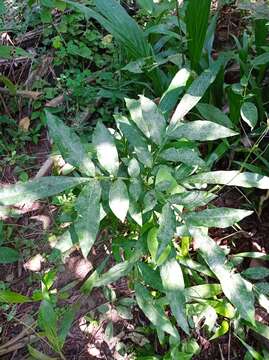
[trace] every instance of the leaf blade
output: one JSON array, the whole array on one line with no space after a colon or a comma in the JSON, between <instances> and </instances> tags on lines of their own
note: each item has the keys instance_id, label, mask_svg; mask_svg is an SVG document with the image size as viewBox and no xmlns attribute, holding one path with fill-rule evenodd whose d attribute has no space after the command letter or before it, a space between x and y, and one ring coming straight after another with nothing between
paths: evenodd
<instances>
[{"instance_id":1,"label":"leaf blade","mask_svg":"<svg viewBox=\"0 0 269 360\"><path fill-rule=\"evenodd\" d=\"M123 223L125 219L129 208L129 197L127 188L124 182L121 179L117 179L111 186L109 194L109 205L112 211L115 215L117 217L118 217Z\"/></svg>"},{"instance_id":2,"label":"leaf blade","mask_svg":"<svg viewBox=\"0 0 269 360\"><path fill-rule=\"evenodd\" d=\"M114 140L112 136L104 125L100 122L98 122L95 128L93 135L93 143L97 151L98 160L102 167L112 175L116 176L119 168L119 161L118 152Z\"/></svg>"},{"instance_id":3,"label":"leaf blade","mask_svg":"<svg viewBox=\"0 0 269 360\"><path fill-rule=\"evenodd\" d=\"M77 200L76 207L78 214L78 218L74 225L75 230L77 234L80 246L84 257L86 258L90 251L96 239L99 227L100 219L100 208L101 188L99 182L95 180L92 180L84 187L79 196Z\"/></svg>"}]
</instances>

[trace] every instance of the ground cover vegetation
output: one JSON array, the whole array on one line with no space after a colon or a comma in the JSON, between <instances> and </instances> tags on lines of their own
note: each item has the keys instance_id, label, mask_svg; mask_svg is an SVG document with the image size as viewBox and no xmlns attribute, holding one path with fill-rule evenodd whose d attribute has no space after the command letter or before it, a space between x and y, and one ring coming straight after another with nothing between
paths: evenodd
<instances>
[{"instance_id":1,"label":"ground cover vegetation","mask_svg":"<svg viewBox=\"0 0 269 360\"><path fill-rule=\"evenodd\" d=\"M9 0L0 2L0 104L0 167L1 171L0 200L0 357L4 359L181 359L269 359L268 209L269 189L268 108L268 74L269 56L268 35L269 5L267 1L153 0L122 1L112 0L32 0L19 2Z\"/></svg>"}]
</instances>

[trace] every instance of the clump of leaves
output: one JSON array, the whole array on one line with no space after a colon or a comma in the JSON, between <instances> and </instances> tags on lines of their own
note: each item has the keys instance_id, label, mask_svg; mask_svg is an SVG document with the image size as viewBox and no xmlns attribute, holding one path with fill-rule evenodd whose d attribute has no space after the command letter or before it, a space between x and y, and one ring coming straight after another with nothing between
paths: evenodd
<instances>
[{"instance_id":1,"label":"clump of leaves","mask_svg":"<svg viewBox=\"0 0 269 360\"><path fill-rule=\"evenodd\" d=\"M267 329L255 320L254 313L255 292L252 283L238 273L226 253L208 234L208 230L213 227L225 228L234 225L253 212L243 209L217 208L209 203L218 196L210 184L231 185L249 188L269 189L269 178L258 174L236 171L210 171L199 150L199 143L236 136L234 131L222 125L207 120L181 121L183 117L200 101L186 93L174 113L171 123L167 122L162 112L155 102L141 95L137 100L125 99L131 117L115 114L116 129L108 129L99 121L92 136L91 152L87 151L79 136L51 112L45 111L50 134L65 161L74 167L74 177L52 176L0 188L0 203L3 207L48 197L75 187L79 188L80 192L75 205L77 216L72 226L58 240L56 248L66 251L73 247L72 233L75 232L83 255L87 257L103 224L102 219L117 219L119 225L124 222L126 229L122 245L124 261L118 263L107 272L98 268L80 289L88 294L93 287L103 287L129 274L133 280L136 300L138 305L156 329L160 342L164 342L165 334L170 337L171 355L175 360L181 353L189 354L190 359L197 350L195 345L192 353L188 353L186 341L179 345L180 334L192 342L191 335L202 319L206 319L203 325L210 339L216 338L229 330L230 322L244 324L265 336ZM49 340L59 353L61 347L51 336L57 337L57 330L43 328ZM169 305L174 319L168 317L165 310ZM43 302L41 306L41 317L48 304ZM169 90L163 100L175 95ZM213 280L208 283L208 276Z\"/></svg>"}]
</instances>

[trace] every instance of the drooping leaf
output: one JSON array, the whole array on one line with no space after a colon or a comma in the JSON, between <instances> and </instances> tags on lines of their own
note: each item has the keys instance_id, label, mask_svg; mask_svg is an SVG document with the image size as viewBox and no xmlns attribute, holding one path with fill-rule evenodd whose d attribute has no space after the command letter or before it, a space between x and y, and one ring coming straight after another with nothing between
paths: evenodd
<instances>
[{"instance_id":1,"label":"drooping leaf","mask_svg":"<svg viewBox=\"0 0 269 360\"><path fill-rule=\"evenodd\" d=\"M189 334L189 327L186 314L186 302L184 290L185 287L183 275L181 268L178 262L174 258L168 260L161 266L160 271L163 286L166 293L166 297L168 298L169 302L172 312L176 319L179 326L183 329L186 334Z\"/></svg>"},{"instance_id":2,"label":"drooping leaf","mask_svg":"<svg viewBox=\"0 0 269 360\"><path fill-rule=\"evenodd\" d=\"M167 130L167 134L169 138L174 139L178 139L185 138L189 140L204 141L211 141L223 138L234 136L239 134L232 130L223 126L206 120L198 120L186 123L181 122L174 125L170 125Z\"/></svg>"},{"instance_id":3,"label":"drooping leaf","mask_svg":"<svg viewBox=\"0 0 269 360\"><path fill-rule=\"evenodd\" d=\"M50 134L55 143L58 147L61 154L66 162L81 170L82 173L89 176L95 176L95 168L93 163L86 151L78 135L69 127L64 124L59 118L52 114L48 111L45 112Z\"/></svg>"},{"instance_id":4,"label":"drooping leaf","mask_svg":"<svg viewBox=\"0 0 269 360\"><path fill-rule=\"evenodd\" d=\"M180 148L169 148L163 151L160 155L161 158L165 160L177 163L183 163L190 166L198 166L203 167L206 163L200 158L198 150L192 148L182 147Z\"/></svg>"},{"instance_id":5,"label":"drooping leaf","mask_svg":"<svg viewBox=\"0 0 269 360\"><path fill-rule=\"evenodd\" d=\"M146 316L153 324L155 326L159 329L165 332L178 339L179 336L175 327L171 323L168 318L162 310L162 309L155 304L147 289L140 284L135 284L135 292L138 305L143 312Z\"/></svg>"},{"instance_id":6,"label":"drooping leaf","mask_svg":"<svg viewBox=\"0 0 269 360\"><path fill-rule=\"evenodd\" d=\"M13 263L19 260L20 256L19 252L17 250L7 247L0 246L0 264L8 264Z\"/></svg>"},{"instance_id":7,"label":"drooping leaf","mask_svg":"<svg viewBox=\"0 0 269 360\"><path fill-rule=\"evenodd\" d=\"M176 228L176 218L174 212L171 208L170 204L167 204L163 206L161 216L159 223L160 225L158 230L157 237L159 244L158 250L157 253L157 259L160 257L167 246L170 243L174 236Z\"/></svg>"},{"instance_id":8,"label":"drooping leaf","mask_svg":"<svg viewBox=\"0 0 269 360\"><path fill-rule=\"evenodd\" d=\"M189 192L184 192L177 194L172 195L169 200L172 204L183 205L185 208L190 209L194 209L201 206L205 206L206 205L217 197L215 194L209 192L203 191L187 191Z\"/></svg>"},{"instance_id":9,"label":"drooping leaf","mask_svg":"<svg viewBox=\"0 0 269 360\"><path fill-rule=\"evenodd\" d=\"M31 302L31 299L28 297L12 291L8 290L0 290L0 303L15 304L21 304L29 302Z\"/></svg>"},{"instance_id":10,"label":"drooping leaf","mask_svg":"<svg viewBox=\"0 0 269 360\"><path fill-rule=\"evenodd\" d=\"M117 149L114 140L112 136L105 126L99 121L95 128L93 135L93 143L96 149L99 162L103 168L111 174L116 176L118 171L119 165L119 161Z\"/></svg>"},{"instance_id":11,"label":"drooping leaf","mask_svg":"<svg viewBox=\"0 0 269 360\"><path fill-rule=\"evenodd\" d=\"M196 246L200 251L205 261L220 281L222 289L225 295L237 309L241 317L253 324L254 320L254 300L252 284L243 279L240 275L232 272L226 265L226 256L222 249L218 246L214 240L213 240L201 230L192 228L190 231L194 239Z\"/></svg>"},{"instance_id":12,"label":"drooping leaf","mask_svg":"<svg viewBox=\"0 0 269 360\"><path fill-rule=\"evenodd\" d=\"M150 168L152 165L152 160L153 162L152 156L148 149L147 141L146 140L136 128L130 123L126 117L120 116L115 116L115 118L119 128L124 135L132 146L133 146L137 156L138 160L145 165L145 166Z\"/></svg>"},{"instance_id":13,"label":"drooping leaf","mask_svg":"<svg viewBox=\"0 0 269 360\"><path fill-rule=\"evenodd\" d=\"M225 113L216 107L210 104L202 103L197 104L197 108L200 113L206 120L217 123L218 124L231 129L233 128L233 123Z\"/></svg>"},{"instance_id":14,"label":"drooping leaf","mask_svg":"<svg viewBox=\"0 0 269 360\"><path fill-rule=\"evenodd\" d=\"M152 56L152 49L150 45L147 41L141 28L137 24L133 18L129 16L122 6L115 0L96 0L94 1L97 11L95 11L84 5L76 2L75 1L65 0L69 5L84 14L86 18L94 18L123 45L132 58L137 59Z\"/></svg>"},{"instance_id":15,"label":"drooping leaf","mask_svg":"<svg viewBox=\"0 0 269 360\"><path fill-rule=\"evenodd\" d=\"M129 197L127 188L124 182L120 179L117 179L111 186L109 194L109 205L114 214L115 214L123 223L125 219L129 208Z\"/></svg>"},{"instance_id":16,"label":"drooping leaf","mask_svg":"<svg viewBox=\"0 0 269 360\"><path fill-rule=\"evenodd\" d=\"M76 209L78 213L78 217L74 225L82 253L85 258L87 257L96 239L97 233L99 229L100 217L100 208L101 188L99 182L95 180L92 180L84 187L79 196L76 203Z\"/></svg>"},{"instance_id":17,"label":"drooping leaf","mask_svg":"<svg viewBox=\"0 0 269 360\"><path fill-rule=\"evenodd\" d=\"M242 106L240 111L242 119L249 125L252 130L256 125L258 120L258 111L255 105L256 104L254 104L250 102L244 102Z\"/></svg>"},{"instance_id":18,"label":"drooping leaf","mask_svg":"<svg viewBox=\"0 0 269 360\"><path fill-rule=\"evenodd\" d=\"M28 202L32 202L36 200L52 196L87 182L90 179L86 178L64 177L57 176L57 177L52 176L50 177L44 177L33 180L26 183L18 183L13 185L0 186L0 205L9 205L22 204Z\"/></svg>"},{"instance_id":19,"label":"drooping leaf","mask_svg":"<svg viewBox=\"0 0 269 360\"><path fill-rule=\"evenodd\" d=\"M191 184L196 184L200 183L207 184L217 184L235 186L250 188L269 189L269 177L258 174L248 172L232 171L214 171L212 172L202 173L192 176L187 179L187 182Z\"/></svg>"},{"instance_id":20,"label":"drooping leaf","mask_svg":"<svg viewBox=\"0 0 269 360\"><path fill-rule=\"evenodd\" d=\"M216 208L212 209L207 209L202 211L186 213L183 217L186 222L190 225L200 227L214 227L225 228L231 226L240 221L244 218L252 214L252 211L248 211L244 210L229 208Z\"/></svg>"}]
</instances>

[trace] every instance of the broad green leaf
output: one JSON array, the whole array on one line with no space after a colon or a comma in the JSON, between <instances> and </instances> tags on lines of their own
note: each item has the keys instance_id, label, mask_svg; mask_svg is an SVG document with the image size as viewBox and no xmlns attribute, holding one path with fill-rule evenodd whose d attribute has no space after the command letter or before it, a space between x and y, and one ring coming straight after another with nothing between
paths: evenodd
<instances>
[{"instance_id":1,"label":"broad green leaf","mask_svg":"<svg viewBox=\"0 0 269 360\"><path fill-rule=\"evenodd\" d=\"M227 61L231 56L228 52L226 55L220 56L218 60L213 63L210 68L206 70L199 76L195 79L187 91L187 92L183 97L177 107L173 115L171 120L171 124L175 124L179 122L189 113L192 108L194 108L204 95L209 87L215 80L218 73L220 69Z\"/></svg>"},{"instance_id":2,"label":"broad green leaf","mask_svg":"<svg viewBox=\"0 0 269 360\"><path fill-rule=\"evenodd\" d=\"M260 280L265 278L269 276L269 269L265 267L261 266L256 266L258 267L251 267L242 272L241 275L242 275L246 278L252 280Z\"/></svg>"},{"instance_id":3,"label":"broad green leaf","mask_svg":"<svg viewBox=\"0 0 269 360\"><path fill-rule=\"evenodd\" d=\"M207 120L218 124L223 126L227 128L233 128L233 123L225 113L216 107L210 104L202 103L197 104L197 108L201 115Z\"/></svg>"},{"instance_id":4,"label":"broad green leaf","mask_svg":"<svg viewBox=\"0 0 269 360\"><path fill-rule=\"evenodd\" d=\"M0 290L0 303L15 304L21 304L29 302L31 302L31 299L28 297L12 291L8 290Z\"/></svg>"},{"instance_id":5,"label":"broad green leaf","mask_svg":"<svg viewBox=\"0 0 269 360\"><path fill-rule=\"evenodd\" d=\"M166 121L162 114L160 113L156 104L151 100L141 95L140 98L141 108L142 112L142 116L144 120L147 125L150 136L153 142L159 145L162 143L165 132L166 126Z\"/></svg>"},{"instance_id":6,"label":"broad green leaf","mask_svg":"<svg viewBox=\"0 0 269 360\"><path fill-rule=\"evenodd\" d=\"M0 75L0 83L2 82L9 90L12 95L15 95L17 90L16 85L8 78L3 75ZM0 47L1 49L1 45Z\"/></svg>"},{"instance_id":7,"label":"broad green leaf","mask_svg":"<svg viewBox=\"0 0 269 360\"><path fill-rule=\"evenodd\" d=\"M137 265L139 272L140 272L144 283L154 289L156 289L160 291L160 292L164 292L164 289L162 285L162 281L160 276L160 272L158 268L154 269L147 264L143 262L139 262Z\"/></svg>"},{"instance_id":8,"label":"broad green leaf","mask_svg":"<svg viewBox=\"0 0 269 360\"><path fill-rule=\"evenodd\" d=\"M140 206L136 203L132 201L130 201L129 208L129 210L128 210L131 217L139 226L141 226L143 225L142 210Z\"/></svg>"},{"instance_id":9,"label":"broad green leaf","mask_svg":"<svg viewBox=\"0 0 269 360\"><path fill-rule=\"evenodd\" d=\"M128 165L128 172L129 176L133 177L134 178L138 177L140 173L140 169L139 162L134 158L132 159L131 159Z\"/></svg>"},{"instance_id":10,"label":"broad green leaf","mask_svg":"<svg viewBox=\"0 0 269 360\"><path fill-rule=\"evenodd\" d=\"M148 319L152 322L154 326L163 331L178 339L179 335L175 327L171 323L168 318L162 310L162 309L155 304L147 289L140 284L135 284L135 290L136 298L138 305Z\"/></svg>"},{"instance_id":11,"label":"broad green leaf","mask_svg":"<svg viewBox=\"0 0 269 360\"><path fill-rule=\"evenodd\" d=\"M220 294L221 294L222 290L220 285L218 284L203 284L205 285L200 285L194 286L187 288L185 288L185 295L187 299L192 298L198 298L205 299L212 298Z\"/></svg>"},{"instance_id":12,"label":"broad green leaf","mask_svg":"<svg viewBox=\"0 0 269 360\"><path fill-rule=\"evenodd\" d=\"M184 214L183 219L190 225L198 227L214 227L225 228L231 226L240 221L244 218L252 214L254 212L244 210L229 208L216 208L212 209L208 209L201 211L196 212L192 212Z\"/></svg>"},{"instance_id":13,"label":"broad green leaf","mask_svg":"<svg viewBox=\"0 0 269 360\"><path fill-rule=\"evenodd\" d=\"M26 183L18 183L13 185L0 186L0 205L9 205L22 204L28 202L32 202L36 200L52 196L72 188L89 181L90 180L87 178L63 177L57 176L58 177L51 176L49 177L44 177L30 181Z\"/></svg>"},{"instance_id":14,"label":"broad green leaf","mask_svg":"<svg viewBox=\"0 0 269 360\"><path fill-rule=\"evenodd\" d=\"M157 191L166 191L169 193L171 193L177 190L178 186L179 187L175 179L172 175L172 169L166 166L160 166L157 174L155 180L155 187Z\"/></svg>"},{"instance_id":15,"label":"broad green leaf","mask_svg":"<svg viewBox=\"0 0 269 360\"><path fill-rule=\"evenodd\" d=\"M189 334L189 327L185 310L186 306L185 302L186 302L184 291L185 286L184 281L183 274L180 266L178 262L174 259L169 259L161 266L160 271L163 286L171 308L172 312L176 319L179 326L183 329L186 334Z\"/></svg>"},{"instance_id":16,"label":"broad green leaf","mask_svg":"<svg viewBox=\"0 0 269 360\"><path fill-rule=\"evenodd\" d=\"M260 283L256 283L255 286L258 291L262 294L267 295L269 295L269 283L267 282L258 282Z\"/></svg>"},{"instance_id":17,"label":"broad green leaf","mask_svg":"<svg viewBox=\"0 0 269 360\"><path fill-rule=\"evenodd\" d=\"M123 223L125 219L129 208L129 197L126 185L125 184L122 180L119 179L112 183L109 194L109 205L111 209L117 218L118 217Z\"/></svg>"},{"instance_id":18,"label":"broad green leaf","mask_svg":"<svg viewBox=\"0 0 269 360\"><path fill-rule=\"evenodd\" d=\"M168 88L162 96L160 101L159 108L164 114L165 114L173 110L177 102L179 97L183 91L191 74L189 70L185 68L179 70L173 79Z\"/></svg>"},{"instance_id":19,"label":"broad green leaf","mask_svg":"<svg viewBox=\"0 0 269 360\"><path fill-rule=\"evenodd\" d=\"M92 180L84 187L79 196L76 203L76 208L78 215L78 217L74 225L82 253L85 258L87 257L96 239L97 234L99 229L100 217L100 208L101 188L99 182L95 180Z\"/></svg>"},{"instance_id":20,"label":"broad green leaf","mask_svg":"<svg viewBox=\"0 0 269 360\"><path fill-rule=\"evenodd\" d=\"M13 263L19 260L20 256L19 252L17 250L7 247L0 247L0 264L8 264Z\"/></svg>"},{"instance_id":21,"label":"broad green leaf","mask_svg":"<svg viewBox=\"0 0 269 360\"><path fill-rule=\"evenodd\" d=\"M158 230L157 237L159 245L157 253L157 258L158 260L167 246L172 240L174 236L176 229L176 218L174 212L171 208L170 204L167 204L163 206L161 216L159 222L160 225Z\"/></svg>"},{"instance_id":22,"label":"broad green leaf","mask_svg":"<svg viewBox=\"0 0 269 360\"><path fill-rule=\"evenodd\" d=\"M81 285L80 291L85 294L89 294L95 286L105 268L109 260L109 257L106 257L101 263L101 264L97 266L97 267L92 273L85 281L82 286Z\"/></svg>"},{"instance_id":23,"label":"broad green leaf","mask_svg":"<svg viewBox=\"0 0 269 360\"><path fill-rule=\"evenodd\" d=\"M128 273L132 270L134 266L137 262L140 257L141 257L142 253L141 249L138 247L134 249L134 253L129 260L115 265L108 271L100 275L95 275L94 283L93 283L92 287L96 287L107 286L107 285L115 282L121 278L128 275Z\"/></svg>"},{"instance_id":24,"label":"broad green leaf","mask_svg":"<svg viewBox=\"0 0 269 360\"><path fill-rule=\"evenodd\" d=\"M146 137L152 139L153 142L159 145L162 143L163 137L165 133L166 122L163 116L159 111L157 105L151 100L141 95L139 98L139 100L125 99L127 107L131 115L132 119Z\"/></svg>"},{"instance_id":25,"label":"broad green leaf","mask_svg":"<svg viewBox=\"0 0 269 360\"><path fill-rule=\"evenodd\" d=\"M194 121L185 123L181 122L174 125L170 125L167 130L167 134L169 138L173 139L177 139L185 138L189 140L202 141L211 141L223 138L234 136L239 134L232 130L223 126L206 120L198 120Z\"/></svg>"},{"instance_id":26,"label":"broad green leaf","mask_svg":"<svg viewBox=\"0 0 269 360\"><path fill-rule=\"evenodd\" d=\"M202 183L205 184L217 184L235 186L250 188L269 189L269 177L258 174L248 172L232 171L214 171L212 172L202 173L192 176L187 179L187 183L194 184Z\"/></svg>"},{"instance_id":27,"label":"broad green leaf","mask_svg":"<svg viewBox=\"0 0 269 360\"><path fill-rule=\"evenodd\" d=\"M264 53L256 57L252 60L252 65L254 66L258 66L265 65L269 63L269 52L265 52L267 53Z\"/></svg>"},{"instance_id":28,"label":"broad green leaf","mask_svg":"<svg viewBox=\"0 0 269 360\"><path fill-rule=\"evenodd\" d=\"M229 303L226 299L222 299L220 300L206 300L207 303L214 308L216 312L220 315L225 317L229 319L233 319L235 316L235 312L236 314L235 308L231 305L230 301Z\"/></svg>"},{"instance_id":29,"label":"broad green leaf","mask_svg":"<svg viewBox=\"0 0 269 360\"><path fill-rule=\"evenodd\" d=\"M131 198L135 201L139 201L138 200L142 192L142 184L140 179L134 178L135 179L131 179L129 187L129 191L130 197Z\"/></svg>"},{"instance_id":30,"label":"broad green leaf","mask_svg":"<svg viewBox=\"0 0 269 360\"><path fill-rule=\"evenodd\" d=\"M57 238L57 241L55 245L55 249L57 249L63 253L64 253L70 250L74 245L72 239L71 231L70 230L66 230L62 235Z\"/></svg>"},{"instance_id":31,"label":"broad green leaf","mask_svg":"<svg viewBox=\"0 0 269 360\"><path fill-rule=\"evenodd\" d=\"M171 246L169 245L166 246L166 247L158 259L157 258L158 244L159 246L157 235L158 237L158 228L153 227L148 233L147 240L147 242L148 248L153 262L157 264L159 266L167 259L169 255L171 250Z\"/></svg>"},{"instance_id":32,"label":"broad green leaf","mask_svg":"<svg viewBox=\"0 0 269 360\"><path fill-rule=\"evenodd\" d=\"M224 335L229 331L229 322L225 320L223 320L220 326L215 333L210 339L211 340L215 339Z\"/></svg>"},{"instance_id":33,"label":"broad green leaf","mask_svg":"<svg viewBox=\"0 0 269 360\"><path fill-rule=\"evenodd\" d=\"M202 273L203 274L212 278L216 278L216 276L209 270L207 266L201 264L191 259L185 258L182 256L178 256L177 259L181 265L191 270Z\"/></svg>"},{"instance_id":34,"label":"broad green leaf","mask_svg":"<svg viewBox=\"0 0 269 360\"><path fill-rule=\"evenodd\" d=\"M115 116L115 118L119 128L128 141L133 147L135 151L136 155L140 162L144 164L145 166L150 168L152 165L153 159L151 154L148 149L148 145L146 140L136 128L130 123L126 117L120 116Z\"/></svg>"},{"instance_id":35,"label":"broad green leaf","mask_svg":"<svg viewBox=\"0 0 269 360\"><path fill-rule=\"evenodd\" d=\"M57 316L55 311L52 305L49 301L45 300L44 299L41 303L39 310L38 319L39 326L44 330L45 334L48 339L50 343L54 348L57 352L60 348L59 345L59 341L57 333Z\"/></svg>"},{"instance_id":36,"label":"broad green leaf","mask_svg":"<svg viewBox=\"0 0 269 360\"><path fill-rule=\"evenodd\" d=\"M75 306L74 308L70 307L70 309L67 309L64 313L61 320L59 335L58 337L59 337L61 347L63 347L75 317L76 312L75 310Z\"/></svg>"},{"instance_id":37,"label":"broad green leaf","mask_svg":"<svg viewBox=\"0 0 269 360\"><path fill-rule=\"evenodd\" d=\"M45 111L47 121L49 129L50 135L57 146L58 146L59 150L65 161L77 168L84 174L88 176L95 176L95 168L93 163L86 151L78 135L69 127L64 124L63 121L48 111Z\"/></svg>"},{"instance_id":38,"label":"broad green leaf","mask_svg":"<svg viewBox=\"0 0 269 360\"><path fill-rule=\"evenodd\" d=\"M32 359L41 360L57 360L57 358L53 357L53 358L44 354L45 353L42 353L34 348L30 345L28 344L27 346L29 354L34 358Z\"/></svg>"},{"instance_id":39,"label":"broad green leaf","mask_svg":"<svg viewBox=\"0 0 269 360\"><path fill-rule=\"evenodd\" d=\"M128 110L129 110L131 117L132 120L146 137L149 138L150 138L150 134L148 125L146 121L143 116L142 112L141 101L140 99L138 100L126 98L125 101Z\"/></svg>"},{"instance_id":40,"label":"broad green leaf","mask_svg":"<svg viewBox=\"0 0 269 360\"><path fill-rule=\"evenodd\" d=\"M163 151L160 155L161 158L165 160L177 163L183 163L190 166L198 166L202 167L206 164L205 163L199 156L199 152L195 149L187 148L188 147L184 147L180 148L169 148Z\"/></svg>"},{"instance_id":41,"label":"broad green leaf","mask_svg":"<svg viewBox=\"0 0 269 360\"><path fill-rule=\"evenodd\" d=\"M249 125L252 130L256 125L258 120L258 111L256 107L253 103L249 102L244 102L242 106L240 111L242 119Z\"/></svg>"},{"instance_id":42,"label":"broad green leaf","mask_svg":"<svg viewBox=\"0 0 269 360\"><path fill-rule=\"evenodd\" d=\"M205 261L220 281L224 294L237 309L241 317L253 324L254 322L254 315L255 311L254 306L254 300L252 284L246 281L238 274L233 273L226 264L226 256L222 249L208 236L201 230L192 228L190 231L195 241L195 245L200 251Z\"/></svg>"},{"instance_id":43,"label":"broad green leaf","mask_svg":"<svg viewBox=\"0 0 269 360\"><path fill-rule=\"evenodd\" d=\"M98 160L102 167L112 175L116 176L119 168L119 161L117 149L114 140L112 136L105 126L100 122L98 122L95 128L93 135L93 143L96 149L97 153Z\"/></svg>"},{"instance_id":44,"label":"broad green leaf","mask_svg":"<svg viewBox=\"0 0 269 360\"><path fill-rule=\"evenodd\" d=\"M185 192L177 194L172 195L169 199L169 200L172 204L181 205L188 209L194 209L201 206L205 206L206 205L217 197L215 194L209 192L203 191L187 191L189 192Z\"/></svg>"}]
</instances>

